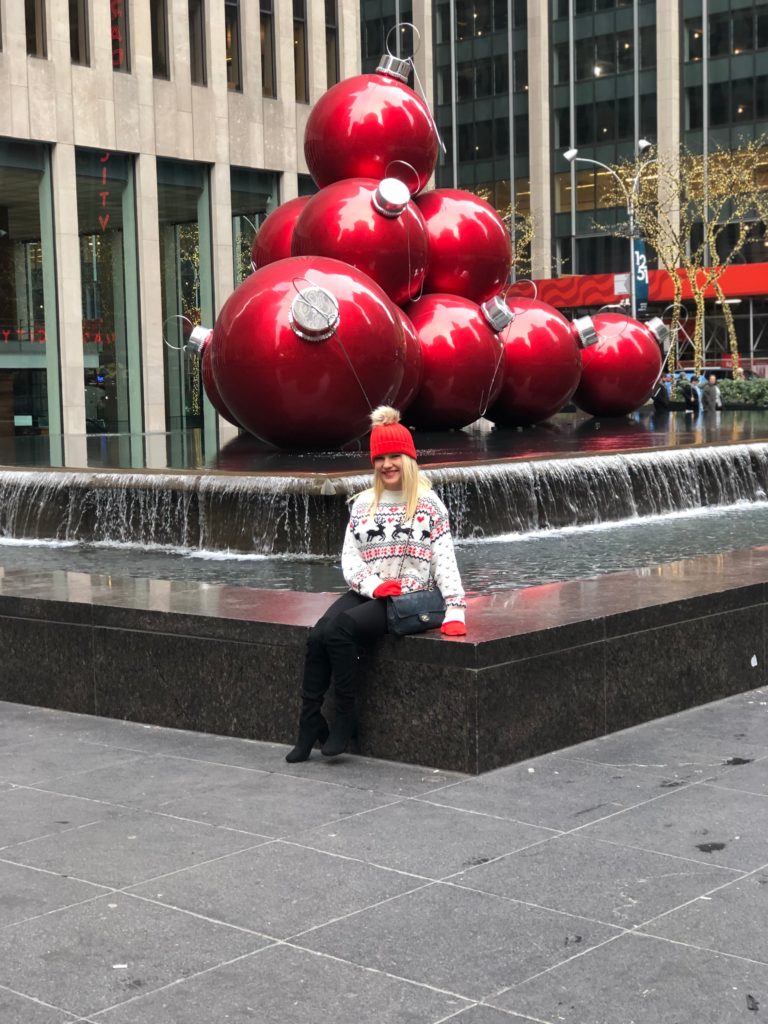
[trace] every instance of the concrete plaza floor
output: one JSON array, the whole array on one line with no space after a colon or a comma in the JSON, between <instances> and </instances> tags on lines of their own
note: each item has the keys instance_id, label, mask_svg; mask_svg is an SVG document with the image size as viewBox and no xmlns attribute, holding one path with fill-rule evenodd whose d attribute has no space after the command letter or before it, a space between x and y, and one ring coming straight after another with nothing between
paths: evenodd
<instances>
[{"instance_id":1,"label":"concrete plaza floor","mask_svg":"<svg viewBox=\"0 0 768 1024\"><path fill-rule=\"evenodd\" d=\"M325 1020L340 1024L512 1024L513 1020L574 1024L759 1024L768 1014L768 693L757 690L475 778L355 757L288 766L281 747L0 703L0 1023L5 1024L308 1024Z\"/></svg>"}]
</instances>

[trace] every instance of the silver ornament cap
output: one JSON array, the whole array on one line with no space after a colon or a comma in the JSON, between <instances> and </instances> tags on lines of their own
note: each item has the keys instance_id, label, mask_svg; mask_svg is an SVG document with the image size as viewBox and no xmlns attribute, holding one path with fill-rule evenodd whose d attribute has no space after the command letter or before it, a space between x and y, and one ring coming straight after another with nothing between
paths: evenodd
<instances>
[{"instance_id":1,"label":"silver ornament cap","mask_svg":"<svg viewBox=\"0 0 768 1024\"><path fill-rule=\"evenodd\" d=\"M313 342L325 341L333 335L339 323L340 318L338 302L331 292L317 285L311 285L301 289L292 302L289 312L289 324L296 335L306 341Z\"/></svg>"}]
</instances>

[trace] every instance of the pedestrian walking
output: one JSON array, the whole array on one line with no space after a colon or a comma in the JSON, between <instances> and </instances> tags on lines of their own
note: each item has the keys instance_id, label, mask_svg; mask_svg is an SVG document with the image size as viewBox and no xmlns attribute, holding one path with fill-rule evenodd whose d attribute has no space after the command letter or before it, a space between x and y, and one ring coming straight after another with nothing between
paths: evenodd
<instances>
[{"instance_id":1,"label":"pedestrian walking","mask_svg":"<svg viewBox=\"0 0 768 1024\"><path fill-rule=\"evenodd\" d=\"M355 706L360 655L386 633L396 631L391 601L407 594L422 594L416 601L433 604L439 590L446 608L440 631L449 637L466 634L464 594L451 537L447 510L418 468L412 433L400 423L398 410L383 405L371 414L370 454L374 472L372 487L353 498L342 553L342 572L350 590L335 601L311 630L306 647L298 737L295 747L285 757L290 763L307 760L316 741L322 743L322 754L330 758L345 752L356 726ZM330 728L322 713L322 703L333 678L335 689L335 718Z\"/></svg>"}]
</instances>

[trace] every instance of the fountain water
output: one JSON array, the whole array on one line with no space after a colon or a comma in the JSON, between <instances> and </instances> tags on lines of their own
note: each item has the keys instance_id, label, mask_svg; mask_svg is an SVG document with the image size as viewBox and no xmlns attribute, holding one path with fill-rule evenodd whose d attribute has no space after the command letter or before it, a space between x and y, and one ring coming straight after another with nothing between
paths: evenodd
<instances>
[{"instance_id":1,"label":"fountain water","mask_svg":"<svg viewBox=\"0 0 768 1024\"><path fill-rule=\"evenodd\" d=\"M8 470L0 473L0 537L175 547L197 550L332 556L337 553L346 518L346 499L369 485L369 474L238 475L209 473L91 472ZM476 465L426 467L428 474L449 508L456 538L487 537L532 530L593 524L701 507L764 499L768 490L768 443L739 445Z\"/></svg>"}]
</instances>

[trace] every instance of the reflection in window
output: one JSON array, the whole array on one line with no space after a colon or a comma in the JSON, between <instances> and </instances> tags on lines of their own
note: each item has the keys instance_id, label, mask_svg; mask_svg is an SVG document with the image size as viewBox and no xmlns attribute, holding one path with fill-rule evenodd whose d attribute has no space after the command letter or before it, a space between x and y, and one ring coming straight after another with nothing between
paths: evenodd
<instances>
[{"instance_id":1,"label":"reflection in window","mask_svg":"<svg viewBox=\"0 0 768 1024\"><path fill-rule=\"evenodd\" d=\"M513 65L515 86L515 92L523 92L528 90L528 55L526 50L514 51L514 61Z\"/></svg>"},{"instance_id":2,"label":"reflection in window","mask_svg":"<svg viewBox=\"0 0 768 1024\"><path fill-rule=\"evenodd\" d=\"M81 272L86 430L91 433L124 432L131 430L130 403L130 378L135 373L134 390L138 389L140 378L137 315L127 316L126 296L136 291L133 184L131 159L121 154L78 149L76 153L76 183ZM133 334L129 340L129 323Z\"/></svg>"},{"instance_id":3,"label":"reflection in window","mask_svg":"<svg viewBox=\"0 0 768 1024\"><path fill-rule=\"evenodd\" d=\"M278 205L278 176L272 172L260 171L243 168L230 167L231 202L233 235L233 279L236 286L252 273L251 260L251 246L256 232L269 212Z\"/></svg>"},{"instance_id":4,"label":"reflection in window","mask_svg":"<svg viewBox=\"0 0 768 1024\"><path fill-rule=\"evenodd\" d=\"M159 78L166 79L170 78L170 68L168 38L167 11L167 0L154 0L150 8L153 76Z\"/></svg>"},{"instance_id":5,"label":"reflection in window","mask_svg":"<svg viewBox=\"0 0 768 1024\"><path fill-rule=\"evenodd\" d=\"M294 69L295 75L295 94L296 102L303 103L309 103L308 56L307 47L306 0L293 0Z\"/></svg>"},{"instance_id":6,"label":"reflection in window","mask_svg":"<svg viewBox=\"0 0 768 1024\"><path fill-rule=\"evenodd\" d=\"M157 163L161 274L162 318L168 344L164 345L166 426L171 431L203 426L203 410L198 357L185 355L181 350L184 339L185 323L195 325L212 320L212 305L209 196L207 169L201 165L158 158Z\"/></svg>"},{"instance_id":7,"label":"reflection in window","mask_svg":"<svg viewBox=\"0 0 768 1024\"><path fill-rule=\"evenodd\" d=\"M196 85L207 86L207 73L205 35L205 15L204 0L188 0L188 10L191 82Z\"/></svg>"},{"instance_id":8,"label":"reflection in window","mask_svg":"<svg viewBox=\"0 0 768 1024\"><path fill-rule=\"evenodd\" d=\"M45 262L52 278L53 240L43 236L41 204L44 195L46 158L43 146L0 139L0 390L3 400L0 404L0 429L7 434L43 434L60 429L56 412L59 388L53 367L58 366L58 358L50 359L46 354L48 345L55 344L55 336L48 337L47 320L54 326L56 318L55 296L46 295L46 276L43 271ZM49 421L48 394L53 398Z\"/></svg>"},{"instance_id":9,"label":"reflection in window","mask_svg":"<svg viewBox=\"0 0 768 1024\"><path fill-rule=\"evenodd\" d=\"M326 50L326 80L328 89L339 81L339 73L338 26L337 5L336 0L325 0L325 28Z\"/></svg>"},{"instance_id":10,"label":"reflection in window","mask_svg":"<svg viewBox=\"0 0 768 1024\"><path fill-rule=\"evenodd\" d=\"M26 51L28 55L43 58L47 57L47 50L45 16L45 0L25 0Z\"/></svg>"},{"instance_id":11,"label":"reflection in window","mask_svg":"<svg viewBox=\"0 0 768 1024\"><path fill-rule=\"evenodd\" d=\"M129 0L110 0L112 60L113 69L117 71L130 72L130 47L128 10Z\"/></svg>"},{"instance_id":12,"label":"reflection in window","mask_svg":"<svg viewBox=\"0 0 768 1024\"><path fill-rule=\"evenodd\" d=\"M243 85L241 65L240 19L239 0L225 0L225 44L227 75L227 86L230 91L242 91Z\"/></svg>"},{"instance_id":13,"label":"reflection in window","mask_svg":"<svg viewBox=\"0 0 768 1024\"><path fill-rule=\"evenodd\" d=\"M69 0L69 17L70 55L72 63L86 66L90 65L88 26L88 19L87 0Z\"/></svg>"},{"instance_id":14,"label":"reflection in window","mask_svg":"<svg viewBox=\"0 0 768 1024\"><path fill-rule=\"evenodd\" d=\"M736 55L752 50L754 47L753 15L750 11L733 15L732 28L732 52Z\"/></svg>"},{"instance_id":15,"label":"reflection in window","mask_svg":"<svg viewBox=\"0 0 768 1024\"><path fill-rule=\"evenodd\" d=\"M755 119L753 92L754 84L753 79L740 79L732 81L732 112L731 119L737 123Z\"/></svg>"},{"instance_id":16,"label":"reflection in window","mask_svg":"<svg viewBox=\"0 0 768 1024\"><path fill-rule=\"evenodd\" d=\"M269 98L277 98L276 79L274 37L274 22L272 0L260 0L260 38L262 81L262 95Z\"/></svg>"},{"instance_id":17,"label":"reflection in window","mask_svg":"<svg viewBox=\"0 0 768 1024\"><path fill-rule=\"evenodd\" d=\"M685 24L686 60L690 62L697 62L702 60L703 56L703 40L702 25L700 20L688 20Z\"/></svg>"}]
</instances>

